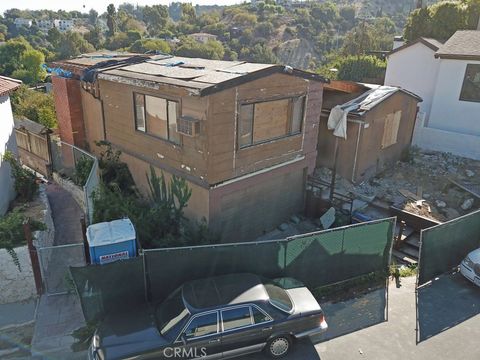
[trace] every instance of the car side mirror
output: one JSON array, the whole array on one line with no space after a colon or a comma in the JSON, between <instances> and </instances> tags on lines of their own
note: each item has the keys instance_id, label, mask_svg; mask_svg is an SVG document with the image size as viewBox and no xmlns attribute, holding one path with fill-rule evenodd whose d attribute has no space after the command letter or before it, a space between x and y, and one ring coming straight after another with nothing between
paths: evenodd
<instances>
[{"instance_id":1,"label":"car side mirror","mask_svg":"<svg viewBox=\"0 0 480 360\"><path fill-rule=\"evenodd\" d=\"M185 346L186 345L187 341L185 334L182 334L181 337L182 342Z\"/></svg>"}]
</instances>

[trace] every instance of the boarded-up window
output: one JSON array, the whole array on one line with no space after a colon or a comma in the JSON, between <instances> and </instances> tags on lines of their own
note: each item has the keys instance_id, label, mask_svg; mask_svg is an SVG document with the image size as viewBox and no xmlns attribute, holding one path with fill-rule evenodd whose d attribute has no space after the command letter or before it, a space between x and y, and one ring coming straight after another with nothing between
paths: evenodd
<instances>
[{"instance_id":1,"label":"boarded-up window","mask_svg":"<svg viewBox=\"0 0 480 360\"><path fill-rule=\"evenodd\" d=\"M253 142L256 143L285 136L289 131L289 99L282 99L284 100L270 101L255 104L254 122L253 129Z\"/></svg>"},{"instance_id":2,"label":"boarded-up window","mask_svg":"<svg viewBox=\"0 0 480 360\"><path fill-rule=\"evenodd\" d=\"M276 100L241 105L239 110L238 123L238 143L240 148L267 141L280 138L301 132L304 114L305 100L305 96L300 97Z\"/></svg>"},{"instance_id":3,"label":"boarded-up window","mask_svg":"<svg viewBox=\"0 0 480 360\"><path fill-rule=\"evenodd\" d=\"M179 108L178 106L178 102L148 95L139 94L135 94L135 117L136 129L150 134L163 139L171 141L178 144L180 143L180 135L177 131L177 120Z\"/></svg>"},{"instance_id":4,"label":"boarded-up window","mask_svg":"<svg viewBox=\"0 0 480 360\"><path fill-rule=\"evenodd\" d=\"M400 110L394 113L388 114L385 120L383 136L382 141L382 148L388 147L396 143L397 141L398 132L402 113Z\"/></svg>"}]
</instances>

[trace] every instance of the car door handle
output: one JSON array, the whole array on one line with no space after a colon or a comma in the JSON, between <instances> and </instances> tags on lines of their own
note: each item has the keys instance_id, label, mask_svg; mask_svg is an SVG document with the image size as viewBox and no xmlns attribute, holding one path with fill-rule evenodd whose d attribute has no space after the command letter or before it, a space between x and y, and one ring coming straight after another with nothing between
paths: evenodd
<instances>
[{"instance_id":1,"label":"car door handle","mask_svg":"<svg viewBox=\"0 0 480 360\"><path fill-rule=\"evenodd\" d=\"M218 339L208 341L209 344L212 344L220 342L220 341L219 337Z\"/></svg>"},{"instance_id":2,"label":"car door handle","mask_svg":"<svg viewBox=\"0 0 480 360\"><path fill-rule=\"evenodd\" d=\"M268 327L266 328L262 328L262 331L268 331L272 330L272 327Z\"/></svg>"}]
</instances>

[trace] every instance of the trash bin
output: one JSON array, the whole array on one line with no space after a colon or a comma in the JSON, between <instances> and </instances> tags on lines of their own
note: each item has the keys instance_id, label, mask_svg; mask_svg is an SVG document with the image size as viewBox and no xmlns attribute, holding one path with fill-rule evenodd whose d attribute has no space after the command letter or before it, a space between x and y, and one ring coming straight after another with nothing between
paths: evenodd
<instances>
[{"instance_id":1,"label":"trash bin","mask_svg":"<svg viewBox=\"0 0 480 360\"><path fill-rule=\"evenodd\" d=\"M136 256L136 233L132 222L127 218L107 222L99 223L88 226L86 234L89 247L90 258L92 264L105 264L120 260L131 258Z\"/></svg>"}]
</instances>

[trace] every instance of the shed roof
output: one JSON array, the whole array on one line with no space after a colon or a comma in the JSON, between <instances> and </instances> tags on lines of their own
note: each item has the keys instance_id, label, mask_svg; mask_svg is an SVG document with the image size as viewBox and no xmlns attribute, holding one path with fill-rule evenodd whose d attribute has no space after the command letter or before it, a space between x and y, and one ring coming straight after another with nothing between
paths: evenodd
<instances>
[{"instance_id":1,"label":"shed roof","mask_svg":"<svg viewBox=\"0 0 480 360\"><path fill-rule=\"evenodd\" d=\"M405 45L400 46L397 48L392 50L388 55L389 56L412 46L418 43L420 43L424 45L434 51L437 51L444 44L438 40L432 38L420 37L414 41L403 44Z\"/></svg>"},{"instance_id":2,"label":"shed roof","mask_svg":"<svg viewBox=\"0 0 480 360\"><path fill-rule=\"evenodd\" d=\"M434 57L449 59L480 60L480 30L459 30L454 34L440 47Z\"/></svg>"},{"instance_id":3,"label":"shed roof","mask_svg":"<svg viewBox=\"0 0 480 360\"><path fill-rule=\"evenodd\" d=\"M0 76L0 96L3 96L8 95L13 91L20 87L23 81L3 76Z\"/></svg>"},{"instance_id":4,"label":"shed roof","mask_svg":"<svg viewBox=\"0 0 480 360\"><path fill-rule=\"evenodd\" d=\"M157 55L137 64L128 64L110 69L99 70L98 78L117 82L132 83L136 85L154 86L160 84L174 85L189 89L195 95L203 96L248 82L266 76L276 73L282 73L314 81L329 82L325 78L317 74L296 69L285 65L249 63L242 61L228 61L181 57L165 55Z\"/></svg>"},{"instance_id":5,"label":"shed roof","mask_svg":"<svg viewBox=\"0 0 480 360\"><path fill-rule=\"evenodd\" d=\"M422 98L415 94L400 87L384 86L377 85L376 87L370 85L372 88L359 96L343 104L340 104L343 109L353 106L355 107L348 112L354 115L361 116L368 112L381 103L397 92L401 92L416 99L419 102L423 101Z\"/></svg>"}]
</instances>

